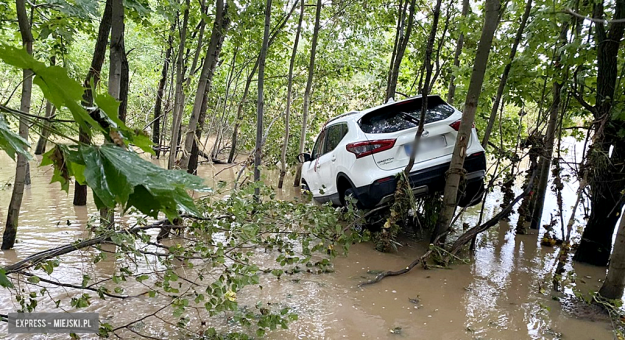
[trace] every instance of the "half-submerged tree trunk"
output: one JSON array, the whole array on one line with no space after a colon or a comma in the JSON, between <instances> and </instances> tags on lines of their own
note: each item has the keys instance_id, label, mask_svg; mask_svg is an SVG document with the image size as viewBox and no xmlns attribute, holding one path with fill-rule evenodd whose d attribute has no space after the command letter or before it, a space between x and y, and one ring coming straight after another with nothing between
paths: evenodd
<instances>
[{"instance_id":1,"label":"half-submerged tree trunk","mask_svg":"<svg viewBox=\"0 0 625 340\"><path fill-rule=\"evenodd\" d=\"M269 36L271 13L271 8L272 0L266 0L265 13L264 32L259 61L258 80L257 115L256 138L255 143L254 166L254 182L260 182L260 167L262 155L263 133L264 98L264 82L265 64L267 53ZM255 197L258 199L260 192L260 188L256 187L255 190Z\"/></svg>"},{"instance_id":2,"label":"half-submerged tree trunk","mask_svg":"<svg viewBox=\"0 0 625 340\"><path fill-rule=\"evenodd\" d=\"M11 199L7 213L7 219L3 236L3 241L0 249L5 250L13 248L16 238L19 221L19 217L25 184L27 168L27 157L18 153L17 158L16 172ZM26 9L25 0L16 0L16 8L19 27L23 45L27 52L32 55L33 38L30 27L30 21ZM26 113L30 113L31 102L32 86L33 82L32 78L33 72L29 69L23 69L23 77L20 110ZM28 123L25 117L20 117L19 122L19 135L28 141Z\"/></svg>"},{"instance_id":3,"label":"half-submerged tree trunk","mask_svg":"<svg viewBox=\"0 0 625 340\"><path fill-rule=\"evenodd\" d=\"M123 101L127 96L128 86L121 83L128 80L124 75L124 65L125 54L124 47L124 9L123 0L112 0L111 23L111 32L109 58L109 69L108 90L110 95L117 100ZM109 228L114 227L114 208L100 207L100 224ZM124 114L123 102L118 109L118 115L121 120L125 119ZM124 95L122 89L127 92Z\"/></svg>"},{"instance_id":4,"label":"half-submerged tree trunk","mask_svg":"<svg viewBox=\"0 0 625 340\"><path fill-rule=\"evenodd\" d=\"M504 69L493 105L491 111L490 117L486 128L484 134L482 142L482 146L484 149L488 149L488 141L497 115L497 111L500 105L501 101L506 85L510 70L523 34L525 27L529 17L532 6L532 0L527 0L524 12L521 19L520 25L516 33L515 39L510 53L509 60Z\"/></svg>"},{"instance_id":5,"label":"half-submerged tree trunk","mask_svg":"<svg viewBox=\"0 0 625 340\"><path fill-rule=\"evenodd\" d=\"M446 233L450 226L455 210L457 203L457 196L460 183L464 175L464 170L463 166L466 155L466 150L468 142L471 137L471 131L474 121L477 109L478 100L480 95L494 34L499 22L501 6L500 0L486 0L484 12L485 12L483 29L474 60L474 66L470 81L463 115L461 121L449 169L446 175L446 182L444 190L443 208L431 239L434 240Z\"/></svg>"},{"instance_id":6,"label":"half-submerged tree trunk","mask_svg":"<svg viewBox=\"0 0 625 340\"><path fill-rule=\"evenodd\" d=\"M595 106L591 107L577 94L577 99L595 115L595 135L594 142L588 153L589 164L592 170L589 175L591 215L584 230L580 244L575 255L574 260L602 266L606 265L609 257L615 227L620 217L624 202L622 198L625 187L625 139L620 135L625 127L625 122L612 116L618 73L618 55L625 28L625 0L616 0L612 19L606 32L602 2L595 4L594 17L598 20L594 21L597 58L597 74Z\"/></svg>"},{"instance_id":7,"label":"half-submerged tree trunk","mask_svg":"<svg viewBox=\"0 0 625 340\"><path fill-rule=\"evenodd\" d=\"M183 81L184 83L184 67L185 61L184 54L186 41L187 29L189 18L189 12L190 0L185 0L185 7L183 17L183 23L180 29L180 42L178 50L176 65L176 84L174 96L174 108L172 116L172 127L170 145L170 152L168 162L168 169L173 169L175 165L179 143L180 136L180 132L184 102Z\"/></svg>"},{"instance_id":8,"label":"half-submerged tree trunk","mask_svg":"<svg viewBox=\"0 0 625 340\"><path fill-rule=\"evenodd\" d=\"M282 189L285 175L286 175L287 160L286 156L290 131L290 114L292 94L293 74L295 60L297 53L297 49L300 37L301 31L305 8L305 1L301 0L300 14L293 47L289 66L286 109L285 114L285 135L281 155L281 166L278 185L278 189Z\"/></svg>"},{"instance_id":9,"label":"half-submerged tree trunk","mask_svg":"<svg viewBox=\"0 0 625 340\"><path fill-rule=\"evenodd\" d=\"M616 237L612 254L611 255L606 278L602 285L601 289L599 291L599 295L605 299L614 300L621 300L625 286L625 218L621 218L620 225Z\"/></svg>"},{"instance_id":10,"label":"half-submerged tree trunk","mask_svg":"<svg viewBox=\"0 0 625 340\"><path fill-rule=\"evenodd\" d=\"M108 38L111 30L112 12L112 0L107 0L105 6L104 12L101 20L94 50L91 64L83 85L85 89L82 98L82 104L85 108L93 106L93 91L97 85L100 79L100 75L106 54L106 50L108 43ZM73 204L77 206L84 206L87 202L87 186L75 182ZM91 138L81 129L79 133L79 141L82 143L89 143Z\"/></svg>"},{"instance_id":11,"label":"half-submerged tree trunk","mask_svg":"<svg viewBox=\"0 0 625 340\"><path fill-rule=\"evenodd\" d=\"M210 91L211 83L224 40L229 20L227 16L227 10L228 6L224 0L216 0L216 16L207 53L198 83L192 114L189 120L189 123L184 143L184 150L180 162L180 167L184 169L188 168L190 155L192 151L193 145L196 141L196 129L198 129L198 123L201 111L203 99L205 92ZM192 174L196 169L190 169Z\"/></svg>"},{"instance_id":12,"label":"half-submerged tree trunk","mask_svg":"<svg viewBox=\"0 0 625 340\"><path fill-rule=\"evenodd\" d=\"M460 29L460 34L458 38L455 51L453 64L455 68L458 68L460 64L460 56L462 52L464 41L464 33ZM451 106L453 104L455 93L456 88L455 81L455 77L452 72L450 79L449 88L448 90L447 101ZM461 18L463 25L470 9L469 0L463 0L462 5Z\"/></svg>"},{"instance_id":13,"label":"half-submerged tree trunk","mask_svg":"<svg viewBox=\"0 0 625 340\"><path fill-rule=\"evenodd\" d=\"M539 169L539 178L537 190L534 194L535 204L533 208L530 229L539 229L541 222L545 198L549 181L550 169L555 137L556 127L561 104L561 92L563 85L563 80L559 76L563 71L560 63L561 55L557 50L566 44L566 40L569 24L565 22L562 26L559 38L558 47L556 51L556 59L554 63L556 65L557 75L554 80L552 92L553 100L549 113L549 117L546 134L543 140L543 147L538 169Z\"/></svg>"},{"instance_id":14,"label":"half-submerged tree trunk","mask_svg":"<svg viewBox=\"0 0 625 340\"><path fill-rule=\"evenodd\" d=\"M301 132L299 146L299 153L303 153L304 151L307 132L307 124L310 102L310 97L314 73L315 61L317 44L320 27L321 0L317 0L316 10L315 23L311 45L311 52L308 70L308 76L304 96ZM298 165L293 185L296 187L300 185L301 179L301 164Z\"/></svg>"},{"instance_id":15,"label":"half-submerged tree trunk","mask_svg":"<svg viewBox=\"0 0 625 340\"><path fill-rule=\"evenodd\" d=\"M405 10L409 0L406 0L406 4L400 3L400 9L399 13L396 37L395 41L396 41L390 64L386 96L386 102L391 98L394 98L401 64L411 34L413 23L415 6L416 0L411 0L408 14L408 22L405 28L406 30L405 36L403 33L405 16L406 15Z\"/></svg>"}]
</instances>

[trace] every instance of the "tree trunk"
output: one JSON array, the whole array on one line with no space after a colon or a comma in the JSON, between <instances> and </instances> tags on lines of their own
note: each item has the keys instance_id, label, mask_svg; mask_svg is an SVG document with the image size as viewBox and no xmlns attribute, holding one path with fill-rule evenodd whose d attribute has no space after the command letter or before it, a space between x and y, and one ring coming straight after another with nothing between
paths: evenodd
<instances>
[{"instance_id":1,"label":"tree trunk","mask_svg":"<svg viewBox=\"0 0 625 340\"><path fill-rule=\"evenodd\" d=\"M453 64L455 68L459 68L460 60L459 58L462 52L464 40L464 34L461 30L457 42L454 57L454 62ZM452 72L450 79L449 88L448 90L447 101L451 106L453 104L455 93L456 87L455 82L455 77ZM470 8L469 0L463 0L462 5L462 12L461 16L462 24L464 24L466 18Z\"/></svg>"},{"instance_id":2,"label":"tree trunk","mask_svg":"<svg viewBox=\"0 0 625 340\"><path fill-rule=\"evenodd\" d=\"M475 117L479 96L480 95L494 33L498 25L501 6L500 0L486 0L484 12L485 12L483 29L474 60L474 65L469 85L465 107L458 133L456 138L456 142L449 169L446 176L446 182L444 190L443 207L438 222L432 235L432 241L447 232L450 226L456 206L458 190L464 171L463 165L466 155L466 150L468 142L471 137L471 132Z\"/></svg>"},{"instance_id":3,"label":"tree trunk","mask_svg":"<svg viewBox=\"0 0 625 340\"><path fill-rule=\"evenodd\" d=\"M272 0L267 0L265 10L264 36L259 59L258 80L257 119L255 148L254 163L254 182L260 182L260 167L262 155L263 133L264 98L264 82L265 64L267 53L269 36L271 13L271 8ZM260 192L260 188L256 187L255 190L255 196L258 200Z\"/></svg>"},{"instance_id":4,"label":"tree trunk","mask_svg":"<svg viewBox=\"0 0 625 340\"><path fill-rule=\"evenodd\" d=\"M606 299L615 300L621 300L625 286L625 218L621 218L620 224L618 230L615 241L613 251L610 258L607 275L599 292L600 296Z\"/></svg>"},{"instance_id":5,"label":"tree trunk","mask_svg":"<svg viewBox=\"0 0 625 340\"><path fill-rule=\"evenodd\" d=\"M243 107L246 101L250 86L252 82L255 73L259 65L260 55L257 58L255 63L246 81L245 89L238 106L236 120L231 140L231 148L228 159L228 163L232 163L234 159L236 151L238 134L238 130L242 121L243 117ZM270 36L268 44L268 48L272 46L273 42L290 17L297 6L297 2L295 2L290 11L276 27L275 27Z\"/></svg>"},{"instance_id":6,"label":"tree trunk","mask_svg":"<svg viewBox=\"0 0 625 340\"><path fill-rule=\"evenodd\" d=\"M180 162L180 167L184 169L188 169L189 159L195 141L195 136L203 100L204 95L206 91L210 91L211 84L214 73L219 57L229 21L227 14L228 5L222 0L216 0L216 16L211 34L211 37L207 53L198 83L193 110L189 122L187 132L184 143L184 150Z\"/></svg>"},{"instance_id":7,"label":"tree trunk","mask_svg":"<svg viewBox=\"0 0 625 340\"><path fill-rule=\"evenodd\" d=\"M197 169L199 162L199 156L200 152L198 143L194 141L192 149L190 154L188 166L187 173L195 175L197 174ZM199 141L200 140L206 116L208 100L208 90L204 93L202 106L200 110L200 114L198 120L198 128L196 129L196 133L195 140Z\"/></svg>"},{"instance_id":8,"label":"tree trunk","mask_svg":"<svg viewBox=\"0 0 625 340\"><path fill-rule=\"evenodd\" d=\"M437 0L433 13L433 20L426 48L424 65L425 67L425 80L422 84L421 93L422 97L421 102L422 105L421 110L419 124L412 146L409 161L407 165L404 169L405 178L408 178L414 164L416 155L424 128L424 122L428 104L429 86L433 69L432 60L433 47L436 36L436 32L438 28L438 23L440 15L441 0ZM399 189L398 192L402 192Z\"/></svg>"},{"instance_id":9,"label":"tree trunk","mask_svg":"<svg viewBox=\"0 0 625 340\"><path fill-rule=\"evenodd\" d=\"M175 25L172 24L171 32L168 37L168 46L165 54L165 58L163 62L163 66L157 92L155 105L152 126L152 141L156 147L155 149L156 157L160 158L160 124L162 113L162 104L165 87L167 82L167 78L173 45L172 46L173 36L172 32L175 30Z\"/></svg>"},{"instance_id":10,"label":"tree trunk","mask_svg":"<svg viewBox=\"0 0 625 340\"><path fill-rule=\"evenodd\" d=\"M174 169L179 144L181 123L184 104L184 94L183 90L184 74L184 67L185 61L184 54L189 16L190 0L185 0L185 7L183 17L183 23L180 29L180 41L177 58L176 67L176 85L174 97L174 107L172 117L172 134L170 142L170 152L168 162L168 169Z\"/></svg>"},{"instance_id":11,"label":"tree trunk","mask_svg":"<svg viewBox=\"0 0 625 340\"><path fill-rule=\"evenodd\" d=\"M47 141L50 135L50 129L51 125L52 125L50 121L44 121L43 125L41 129L40 137L36 146L35 155L40 155L44 154L47 146ZM45 117L50 119L55 115L56 107L52 105L52 103L48 100L46 100L45 113ZM50 64L51 66L55 65L55 61L56 59L54 55L50 59Z\"/></svg>"},{"instance_id":12,"label":"tree trunk","mask_svg":"<svg viewBox=\"0 0 625 340\"><path fill-rule=\"evenodd\" d=\"M7 213L7 219L3 236L3 241L0 249L5 250L13 248L16 238L20 212L25 183L27 167L27 158L18 152L17 159L16 172L11 199ZM16 0L16 9L19 27L23 45L27 52L32 55L33 46L33 37L31 31L30 21L26 11L25 0ZM30 113L32 88L33 81L32 77L33 73L30 69L23 69L23 77L20 110L26 113ZM20 117L19 122L19 135L28 141L28 122L25 117Z\"/></svg>"},{"instance_id":13,"label":"tree trunk","mask_svg":"<svg viewBox=\"0 0 625 340\"><path fill-rule=\"evenodd\" d=\"M400 39L395 58L391 75L391 80L388 85L387 96L387 100L394 97L396 89L399 73L400 68L411 33L413 24L414 17L414 13L416 0L411 0L409 10L408 17L408 21L406 29L406 34L402 36L400 34Z\"/></svg>"},{"instance_id":14,"label":"tree trunk","mask_svg":"<svg viewBox=\"0 0 625 340\"><path fill-rule=\"evenodd\" d=\"M107 0L105 6L104 12L101 20L95 45L91 64L83 85L85 89L83 93L82 104L85 107L93 107L93 90L97 85L100 79L100 75L106 54L106 50L108 43L108 39L111 28L112 14L112 0ZM87 186L75 183L73 204L77 206L85 206L87 202ZM90 137L81 129L79 133L79 141L82 143L90 143Z\"/></svg>"},{"instance_id":15,"label":"tree trunk","mask_svg":"<svg viewBox=\"0 0 625 340\"><path fill-rule=\"evenodd\" d=\"M307 132L307 124L310 101L310 96L314 73L316 51L320 26L321 0L317 0L315 22L314 30L311 45L311 52L309 65L307 82L304 95L301 132L299 146L299 153L303 153L305 148L305 144ZM294 182L294 186L296 187L300 185L301 177L301 164L299 164Z\"/></svg>"},{"instance_id":16,"label":"tree trunk","mask_svg":"<svg viewBox=\"0 0 625 340\"><path fill-rule=\"evenodd\" d=\"M398 14L395 39L393 48L387 81L387 85L385 102L394 97L396 88L397 78L399 71L398 61L400 65L403 58L403 54L405 50L401 52L402 56L399 58L400 51L404 45L404 31L405 27L404 23L406 16L406 8L408 5L409 0L400 0ZM415 7L411 7L412 12L414 8ZM412 19L412 13L411 14Z\"/></svg>"},{"instance_id":17,"label":"tree trunk","mask_svg":"<svg viewBox=\"0 0 625 340\"><path fill-rule=\"evenodd\" d=\"M297 53L297 49L299 42L305 9L305 1L301 0L300 14L293 47L289 66L286 109L285 116L285 135L281 155L281 168L279 177L278 188L282 190L284 178L286 173L287 160L286 156L288 145L290 130L290 113L292 93L293 73L295 61Z\"/></svg>"},{"instance_id":18,"label":"tree trunk","mask_svg":"<svg viewBox=\"0 0 625 340\"><path fill-rule=\"evenodd\" d=\"M553 101L550 110L546 135L543 141L543 151L540 158L539 167L539 178L537 190L534 194L535 200L535 204L531 213L532 217L530 227L532 229L539 229L540 227L546 193L549 181L550 169L555 137L556 126L558 119L558 115L561 104L561 92L563 85L563 80L559 80L557 75L554 81L552 91ZM554 64L558 75L561 75L563 71L560 63L561 55L558 51L561 47L565 45L567 41L567 33L569 28L569 24L565 22L562 26L556 51L556 56Z\"/></svg>"},{"instance_id":19,"label":"tree trunk","mask_svg":"<svg viewBox=\"0 0 625 340\"><path fill-rule=\"evenodd\" d=\"M509 60L504 69L499 85L488 123L483 136L482 145L483 149L488 149L488 142L501 101L503 93L505 89L510 70L513 62L527 22L529 17L532 6L532 0L527 0L524 12L521 19L520 25L516 33L515 39L510 53Z\"/></svg>"},{"instance_id":20,"label":"tree trunk","mask_svg":"<svg viewBox=\"0 0 625 340\"><path fill-rule=\"evenodd\" d=\"M125 57L124 44L124 9L123 0L112 0L111 23L111 32L109 58L109 69L108 90L110 95L117 100L121 101L127 97L128 86L121 83L124 81L128 82L128 77L124 75L124 61ZM114 227L114 208L104 207L100 207L100 225L109 228ZM123 107L121 104L118 111L118 116L121 120L125 120ZM126 90L126 94L122 94L122 90Z\"/></svg>"},{"instance_id":21,"label":"tree trunk","mask_svg":"<svg viewBox=\"0 0 625 340\"><path fill-rule=\"evenodd\" d=\"M612 237L623 206L622 194L625 189L625 140L620 134L625 127L625 123L617 118L612 117L618 71L618 54L625 27L625 0L617 0L614 11L613 20L609 25L609 29L606 33L602 3L595 4L594 17L600 20L594 21L597 56L597 83L594 113L596 123L595 140L588 152L588 158L592 170L589 177L591 209L591 215L582 236L581 242L573 260L603 266L607 264L612 242ZM610 158L610 147L613 148Z\"/></svg>"}]
</instances>

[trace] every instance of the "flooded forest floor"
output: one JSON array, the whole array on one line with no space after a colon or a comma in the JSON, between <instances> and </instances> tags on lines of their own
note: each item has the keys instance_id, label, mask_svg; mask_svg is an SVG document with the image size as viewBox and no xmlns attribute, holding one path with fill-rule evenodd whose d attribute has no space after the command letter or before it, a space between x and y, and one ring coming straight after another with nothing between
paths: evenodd
<instances>
[{"instance_id":1,"label":"flooded forest floor","mask_svg":"<svg viewBox=\"0 0 625 340\"><path fill-rule=\"evenodd\" d=\"M427 242L404 237L400 240L403 245L396 253L382 253L375 251L372 242L353 245L348 256L335 259L333 272L322 274L301 273L279 279L270 275L261 276L262 289L247 287L238 294L239 305L254 305L259 299L291 308L300 317L286 329L269 332L267 338L296 338L435 339L614 339L610 320L579 301L575 296L598 290L605 275L605 269L568 262L564 293L552 292L551 283L559 248L542 247L538 230L526 235L515 235L516 214L512 214L510 222L503 221L478 237L475 252L466 256L466 264L457 261L448 269L415 269L405 275L387 278L379 283L361 288L357 285L372 278L381 271L401 269L425 252ZM90 216L96 213L90 192L88 207L72 206L72 186L68 195L60 190L58 183L48 185L53 171L47 167L38 167L34 160L31 164L32 183L25 191L16 246L14 250L0 252L0 265L7 265L37 252L87 237L89 233L86 226ZM149 301L125 300L121 302L94 298L88 312L99 312L104 319L115 316L116 320L133 319L138 309L149 305ZM211 186L218 181L233 182L239 168L226 165L201 165L199 173ZM55 274L64 277L80 276L83 271L82 251L64 257ZM0 156L0 185L13 182L14 165L8 157ZM19 309L19 304L3 289L0 293L0 313L5 314ZM498 212L501 194L496 188L486 201L485 220ZM4 221L11 192L10 186L4 186L0 192L0 220ZM150 328L151 324L145 324L151 335L162 338L178 337L176 331L170 328ZM571 206L577 183L565 183L564 206ZM460 222L476 224L480 205L466 211ZM277 199L290 199L299 195L299 189L289 186L277 193ZM26 335L7 334L7 325L0 322L0 339L33 338ZM546 201L544 223L549 220L549 213L556 208L552 192ZM93 270L109 272L114 270L116 263L103 263ZM266 172L267 183L275 185L278 172ZM51 303L38 306L37 311L56 311ZM230 320L217 318L222 327L230 327ZM119 222L127 223L135 217L123 216ZM584 223L579 213L578 225ZM514 191L520 192L520 181ZM49 338L38 334L35 338ZM58 338L68 338L60 333Z\"/></svg>"}]
</instances>

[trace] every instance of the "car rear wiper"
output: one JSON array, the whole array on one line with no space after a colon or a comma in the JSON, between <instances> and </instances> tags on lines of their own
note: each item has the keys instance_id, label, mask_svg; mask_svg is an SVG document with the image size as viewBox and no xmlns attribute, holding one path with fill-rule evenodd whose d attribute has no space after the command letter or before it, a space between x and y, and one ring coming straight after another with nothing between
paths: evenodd
<instances>
[{"instance_id":1,"label":"car rear wiper","mask_svg":"<svg viewBox=\"0 0 625 340\"><path fill-rule=\"evenodd\" d=\"M404 112L400 112L399 115L404 119L418 125L420 124L420 120L417 118Z\"/></svg>"}]
</instances>

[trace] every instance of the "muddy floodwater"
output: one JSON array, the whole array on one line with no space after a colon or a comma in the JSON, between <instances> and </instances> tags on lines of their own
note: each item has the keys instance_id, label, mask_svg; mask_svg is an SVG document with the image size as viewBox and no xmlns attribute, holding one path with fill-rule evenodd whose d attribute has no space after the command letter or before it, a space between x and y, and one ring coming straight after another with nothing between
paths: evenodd
<instances>
[{"instance_id":1,"label":"muddy floodwater","mask_svg":"<svg viewBox=\"0 0 625 340\"><path fill-rule=\"evenodd\" d=\"M476 249L465 265L456 261L449 269L415 269L408 274L388 278L377 284L360 288L358 284L372 278L377 271L402 269L423 253L427 244L406 240L397 253L385 254L375 251L371 243L358 244L351 248L349 255L335 259L335 272L321 275L301 274L279 280L270 275L261 276L262 290L251 286L238 293L239 305L252 305L260 300L291 307L300 319L290 324L289 329L269 332L266 337L274 339L343 339L598 339L614 339L609 319L588 310L573 297L573 291L586 292L599 289L606 269L570 263L567 270L573 271L574 283L569 283L563 295L551 291L551 279L559 249L541 247L538 234L515 235L516 215L512 214L510 222L503 222L478 237ZM90 192L88 207L72 206L73 186L68 195L61 191L58 183L48 184L53 173L49 167L37 167L38 160L31 164L32 183L25 191L21 212L17 243L14 250L0 252L0 265L6 265L40 251L88 237L87 223L90 215L96 212ZM114 326L135 320L138 314L148 314L151 303L147 296L122 301L100 300L96 296L91 300L92 305L81 311L98 312L103 320L115 316ZM103 276L110 275L116 268L114 260L93 264L82 262L83 256L94 252L86 250L65 255L53 276L64 281L79 282L84 272L95 271ZM232 181L238 169L222 165L202 165L198 173L210 186L218 180ZM175 330L146 322L142 332L158 338L179 338ZM13 182L14 164L4 153L0 158L0 185ZM7 314L21 307L5 290L0 290L0 314ZM12 187L4 186L0 192L0 218L3 228ZM485 211L486 219L498 212L501 195L496 189L489 197ZM47 335L8 335L6 323L0 323L0 339L46 339ZM577 184L565 183L565 206L572 206ZM478 206L469 209L461 220L474 226L480 212ZM297 189L288 185L277 197L286 200L299 194ZM544 223L550 219L549 213L555 209L555 197L549 196L546 201ZM57 311L52 301L43 301L36 311ZM119 223L132 223L133 215L119 218ZM217 326L228 327L228 320L216 318ZM269 172L267 183L275 182L278 174ZM68 292L56 288L56 297L63 297ZM62 340L68 335L55 335ZM288 177L285 183L293 183Z\"/></svg>"}]
</instances>

